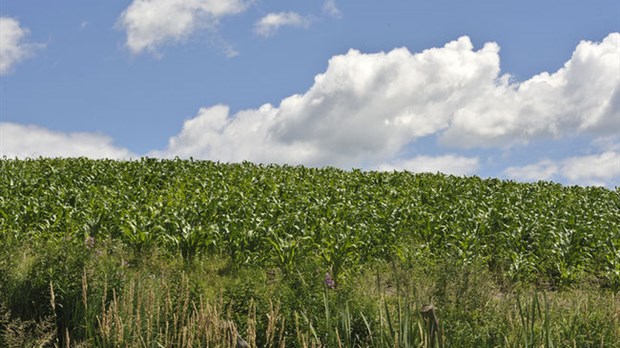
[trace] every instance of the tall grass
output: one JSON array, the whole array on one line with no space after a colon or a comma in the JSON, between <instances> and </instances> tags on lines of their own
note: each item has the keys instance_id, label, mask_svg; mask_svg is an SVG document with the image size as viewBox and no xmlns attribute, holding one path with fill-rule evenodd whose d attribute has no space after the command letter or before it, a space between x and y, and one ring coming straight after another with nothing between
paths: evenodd
<instances>
[{"instance_id":1,"label":"tall grass","mask_svg":"<svg viewBox=\"0 0 620 348\"><path fill-rule=\"evenodd\" d=\"M620 344L620 300L616 294L591 288L556 291L524 287L504 291L475 266L460 268L442 266L407 268L396 265L376 265L366 272L344 275L335 289L322 284L311 287L312 277L307 278L307 289L283 273L277 273L275 282L268 282L262 287L255 284L269 278L262 270L228 270L224 263L213 260L198 261L191 266L171 263L166 257L152 253L152 261L145 257L140 264L121 252L105 256L81 268L77 292L60 279L50 281L35 318L18 317L9 297L3 296L0 308L0 347L243 347L242 341L249 347L614 347ZM9 276L3 284L4 291L14 287L24 290L26 279L3 268L4 275ZM128 259L103 272L95 272L116 257ZM308 298L297 303L291 302L290 296L307 290ZM251 293L240 292L238 284L246 282L255 291ZM434 317L427 314L432 302ZM210 265L218 265L219 271L210 269Z\"/></svg>"}]
</instances>

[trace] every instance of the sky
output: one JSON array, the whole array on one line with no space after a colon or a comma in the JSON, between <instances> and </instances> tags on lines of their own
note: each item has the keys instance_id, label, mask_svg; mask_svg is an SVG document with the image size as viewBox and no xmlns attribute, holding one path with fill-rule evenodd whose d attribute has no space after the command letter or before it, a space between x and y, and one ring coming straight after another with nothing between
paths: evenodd
<instances>
[{"instance_id":1,"label":"sky","mask_svg":"<svg viewBox=\"0 0 620 348\"><path fill-rule=\"evenodd\" d=\"M371 170L404 170L499 178L527 182L546 180L569 185L620 186L620 0L577 1L417 0L323 0L301 1L267 0L61 0L50 2L27 0L0 0L0 155L8 158L85 156L92 158L135 159L142 157L207 159L225 162L256 162Z\"/></svg>"}]
</instances>

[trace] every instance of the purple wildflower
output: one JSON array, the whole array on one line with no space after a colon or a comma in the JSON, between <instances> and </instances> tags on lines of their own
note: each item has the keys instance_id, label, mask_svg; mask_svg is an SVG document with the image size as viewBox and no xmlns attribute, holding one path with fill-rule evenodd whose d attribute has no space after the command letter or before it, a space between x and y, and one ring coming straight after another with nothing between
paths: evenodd
<instances>
[{"instance_id":1,"label":"purple wildflower","mask_svg":"<svg viewBox=\"0 0 620 348\"><path fill-rule=\"evenodd\" d=\"M336 284L334 280L333 280L331 275L328 271L325 275L325 284L328 288L333 289L337 288L336 287Z\"/></svg>"},{"instance_id":2,"label":"purple wildflower","mask_svg":"<svg viewBox=\"0 0 620 348\"><path fill-rule=\"evenodd\" d=\"M86 247L89 249L93 248L95 244L95 238L92 236L90 236L86 238L84 244L85 242Z\"/></svg>"}]
</instances>

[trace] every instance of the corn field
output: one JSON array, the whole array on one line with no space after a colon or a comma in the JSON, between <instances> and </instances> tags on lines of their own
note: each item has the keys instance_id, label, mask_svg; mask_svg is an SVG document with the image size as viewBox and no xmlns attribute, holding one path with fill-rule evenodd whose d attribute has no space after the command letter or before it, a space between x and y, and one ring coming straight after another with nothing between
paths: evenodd
<instances>
[{"instance_id":1,"label":"corn field","mask_svg":"<svg viewBox=\"0 0 620 348\"><path fill-rule=\"evenodd\" d=\"M563 301L548 301L544 291L559 291L588 283L603 294L611 294L612 322L617 323L617 293L620 288L620 189L568 186L548 182L528 183L436 174L420 174L269 165L215 163L210 161L141 159L134 161L74 159L0 160L0 244L4 249L0 263L0 290L6 294L1 303L6 313L2 330L30 320L56 322L55 345L70 344L72 329L95 346L154 346L193 346L157 341L158 337L186 342L220 342L230 342L237 332L234 320L253 344L269 342L274 346L320 346L321 342L347 346L373 346L468 345L451 337L447 310L439 308L442 338L430 339L421 315L423 286L399 285L399 270L418 265L448 265L455 270L480 269L500 288L523 284L543 291L523 297L508 289L511 309L503 320L514 335L497 338L498 345L510 346L551 346L565 337L553 336L552 302L563 308ZM130 270L148 267L149 255L155 255L185 272L196 272L208 259L221 264L209 279L256 270L267 286L286 278L293 292L308 286L306 297L289 299L290 305L278 315L276 301L257 304L271 321L256 318L256 287L218 294L218 286L176 282L185 291L152 308L146 298L174 294L174 290L148 290L141 295L135 282L144 275ZM350 309L340 294L364 277L374 286L374 307ZM165 326L171 317L186 323L211 322L215 325L194 336L180 326ZM436 289L452 280L436 276L434 295L425 297L428 303L449 296ZM113 321L141 314L151 321L125 326ZM468 274L454 270L465 284L463 289L470 289ZM372 271L377 266L392 273L391 278ZM502 289L488 301L504 301ZM26 246L43 249L45 253L25 251ZM48 304L53 293L62 306ZM41 299L38 305L24 305L34 298ZM356 339L351 332L362 332L365 338ZM227 296L238 302L216 302ZM306 304L319 310L300 311ZM93 324L80 327L81 319ZM307 285L313 279L321 286Z\"/></svg>"}]
</instances>

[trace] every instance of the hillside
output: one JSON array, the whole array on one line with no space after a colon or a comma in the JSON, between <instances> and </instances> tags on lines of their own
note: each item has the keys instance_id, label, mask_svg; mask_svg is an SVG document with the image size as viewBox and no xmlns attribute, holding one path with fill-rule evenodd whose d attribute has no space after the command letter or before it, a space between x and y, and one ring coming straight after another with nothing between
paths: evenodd
<instances>
[{"instance_id":1,"label":"hillside","mask_svg":"<svg viewBox=\"0 0 620 348\"><path fill-rule=\"evenodd\" d=\"M405 299L415 308L424 301L438 303L440 319L458 315L448 312L447 292L472 291L469 281L482 281L489 289L488 296L509 297L523 290L540 314L539 291L574 295L585 286L613 311L618 302L608 295L620 289L620 191L597 187L568 187L548 182L526 184L500 180L402 172L349 171L273 165L225 164L206 161L142 159L138 161L76 159L0 160L0 259L2 306L7 312L3 332L17 319L40 321L53 314L57 329L56 342L66 341L63 330L92 345L108 344L97 328L101 325L101 313L112 300L108 287L122 293L134 281L149 273L172 277L178 286L189 288L192 299L215 297L219 290L225 291L221 300L238 309L231 319L246 330L249 303L269 312L268 301L277 293L288 318L279 334L294 346L303 346L302 333L291 326L307 306L306 320L315 322L315 341L308 332L307 342L335 342L326 313L327 303L336 305L344 298L361 313L377 312L376 306L359 299L375 297L377 303L397 305L399 313ZM350 346L376 346L382 336L382 316L362 320L352 312L353 327L339 329L338 342L348 333ZM514 333L515 344L529 344L515 329L495 327L497 334L476 338L479 333L457 341L458 329L442 319L444 346L471 343L500 344ZM89 312L84 287L88 277L105 289L95 290L100 312ZM541 315L535 331L533 314L530 344L552 331ZM49 310L49 291L58 285L56 299L66 301L59 312ZM619 337L619 332L603 329L581 343ZM98 324L89 329L79 326L77 316L85 315ZM360 279L369 280L374 293L361 295ZM253 333L257 342L269 342L268 333ZM214 279L203 284L193 278L206 273ZM424 279L432 285L427 297L422 296ZM444 281L444 295L432 292ZM254 324L267 331L268 324L257 320ZM430 339L416 329L417 340ZM564 335L545 339L562 343ZM461 279L469 271L477 277ZM478 318L486 331L487 319ZM450 288L451 281L464 288ZM78 308L71 315L68 306ZM319 323L319 317L326 317L328 321Z\"/></svg>"}]
</instances>

